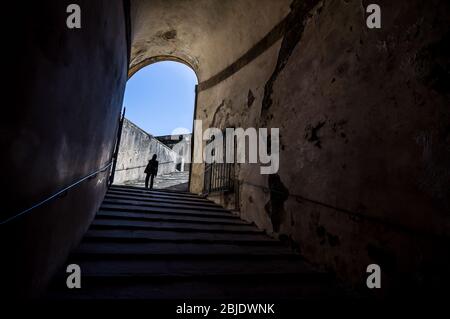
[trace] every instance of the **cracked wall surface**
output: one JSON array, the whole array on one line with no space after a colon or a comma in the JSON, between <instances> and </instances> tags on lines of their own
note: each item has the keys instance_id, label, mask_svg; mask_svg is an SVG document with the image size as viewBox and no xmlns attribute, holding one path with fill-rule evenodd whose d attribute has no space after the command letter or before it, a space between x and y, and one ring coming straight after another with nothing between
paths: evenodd
<instances>
[{"instance_id":1,"label":"cracked wall surface","mask_svg":"<svg viewBox=\"0 0 450 319\"><path fill-rule=\"evenodd\" d=\"M365 23L367 0L325 1L264 2L252 9L260 18L253 21L247 11L233 22L227 6L238 5L233 1L206 7L213 11L210 21L201 17L190 26L180 23L180 28L175 27L166 16L152 22L134 19L134 64L152 55L168 54L187 61L200 77L195 118L203 120L203 127L280 127L280 171L274 176L261 175L257 163L237 166L238 193L211 197L231 208L237 207L241 216L290 244L311 262L335 272L337 276L359 286L365 286L367 264L376 263L381 265L387 291L405 290L409 287L434 287L445 275L445 265L449 265L450 203L449 25L449 5L445 0L377 1L382 9L382 30L369 30ZM145 38L144 30L176 30L176 35L189 34L185 43L176 44L173 37L143 45ZM191 191L201 193L203 184L203 165L194 163L192 170ZM207 34L194 28L201 22ZM193 16L203 14L200 8ZM146 16L145 11L135 17ZM199 54L200 47L206 51Z\"/></svg>"}]
</instances>

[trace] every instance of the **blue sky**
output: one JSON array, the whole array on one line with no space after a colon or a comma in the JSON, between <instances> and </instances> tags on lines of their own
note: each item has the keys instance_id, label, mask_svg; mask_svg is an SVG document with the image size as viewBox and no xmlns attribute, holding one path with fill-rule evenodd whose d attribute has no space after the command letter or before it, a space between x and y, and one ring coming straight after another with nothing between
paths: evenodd
<instances>
[{"instance_id":1,"label":"blue sky","mask_svg":"<svg viewBox=\"0 0 450 319\"><path fill-rule=\"evenodd\" d=\"M165 61L152 64L140 70L131 77L127 82L124 100L123 104L126 108L126 117L147 132L155 136L171 134L175 128L186 128L190 133L192 130L192 125L195 97L195 86L197 83L197 78L193 70L187 66L181 63L169 61ZM178 134L183 132L177 131Z\"/></svg>"}]
</instances>

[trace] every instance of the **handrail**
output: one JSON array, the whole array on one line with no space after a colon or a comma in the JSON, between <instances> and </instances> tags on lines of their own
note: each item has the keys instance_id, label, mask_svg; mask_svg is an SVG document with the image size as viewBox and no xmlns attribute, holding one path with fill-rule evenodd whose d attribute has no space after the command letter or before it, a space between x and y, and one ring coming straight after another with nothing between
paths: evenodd
<instances>
[{"instance_id":1,"label":"handrail","mask_svg":"<svg viewBox=\"0 0 450 319\"><path fill-rule=\"evenodd\" d=\"M22 211L0 222L0 225L3 225L31 211L56 198L60 195L80 184L85 181L91 178L99 173L104 171L111 166L113 162L111 160L109 163L94 172L87 175L59 191L50 196L34 205L29 208Z\"/></svg>"},{"instance_id":2,"label":"handrail","mask_svg":"<svg viewBox=\"0 0 450 319\"><path fill-rule=\"evenodd\" d=\"M115 171L116 171L116 167L119 151L122 133L122 130L125 118L126 106L125 108L124 106L122 115L119 114L119 119L118 128L113 151L112 160L112 167L111 174L109 177L108 186L112 185L114 181Z\"/></svg>"}]
</instances>

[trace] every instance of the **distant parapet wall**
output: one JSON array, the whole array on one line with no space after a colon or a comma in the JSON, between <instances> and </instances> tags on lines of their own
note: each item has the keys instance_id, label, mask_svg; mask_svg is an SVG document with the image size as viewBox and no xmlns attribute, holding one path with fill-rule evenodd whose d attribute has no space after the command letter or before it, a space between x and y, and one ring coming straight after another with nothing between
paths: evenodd
<instances>
[{"instance_id":1,"label":"distant parapet wall","mask_svg":"<svg viewBox=\"0 0 450 319\"><path fill-rule=\"evenodd\" d=\"M176 152L180 157L184 157L186 159L190 159L191 146L191 142L192 134L182 134L178 135L155 136L155 138ZM181 171L190 171L190 164L183 160L181 160L176 168Z\"/></svg>"},{"instance_id":2,"label":"distant parapet wall","mask_svg":"<svg viewBox=\"0 0 450 319\"><path fill-rule=\"evenodd\" d=\"M127 119L124 121L114 181L115 184L126 184L132 182L145 180L145 167L153 155L157 153L157 157L159 164L158 175L165 174L176 171L176 164L177 154L168 147Z\"/></svg>"},{"instance_id":3,"label":"distant parapet wall","mask_svg":"<svg viewBox=\"0 0 450 319\"><path fill-rule=\"evenodd\" d=\"M156 136L154 137L164 144L171 148L175 145L181 142L183 143L184 142L189 144L190 146L190 142L192 134L180 134L176 135L172 135Z\"/></svg>"}]
</instances>

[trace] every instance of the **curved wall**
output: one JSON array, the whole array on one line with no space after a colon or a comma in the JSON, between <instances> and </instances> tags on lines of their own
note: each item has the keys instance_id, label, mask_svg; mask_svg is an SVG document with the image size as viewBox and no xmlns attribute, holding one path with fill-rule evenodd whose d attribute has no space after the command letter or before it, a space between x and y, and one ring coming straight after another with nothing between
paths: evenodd
<instances>
[{"instance_id":1,"label":"curved wall","mask_svg":"<svg viewBox=\"0 0 450 319\"><path fill-rule=\"evenodd\" d=\"M13 70L8 70L9 77L4 98L10 102L4 110L1 127L2 167L6 168L2 174L2 217L10 216L26 209L110 162L115 140L117 126L127 75L128 54L124 5L122 1L98 0L94 1L84 0L77 1L81 8L82 29L67 29L66 24L66 8L72 1L53 0L28 3L5 3L4 10L17 18L18 23L14 25L13 39L7 39L11 50L5 50L9 56L7 61L14 61ZM90 223L103 198L107 185L109 171L106 170L47 204L5 225L0 226L2 249L2 288L10 297L39 295L57 269L62 266L70 250L77 245Z\"/></svg>"}]
</instances>

